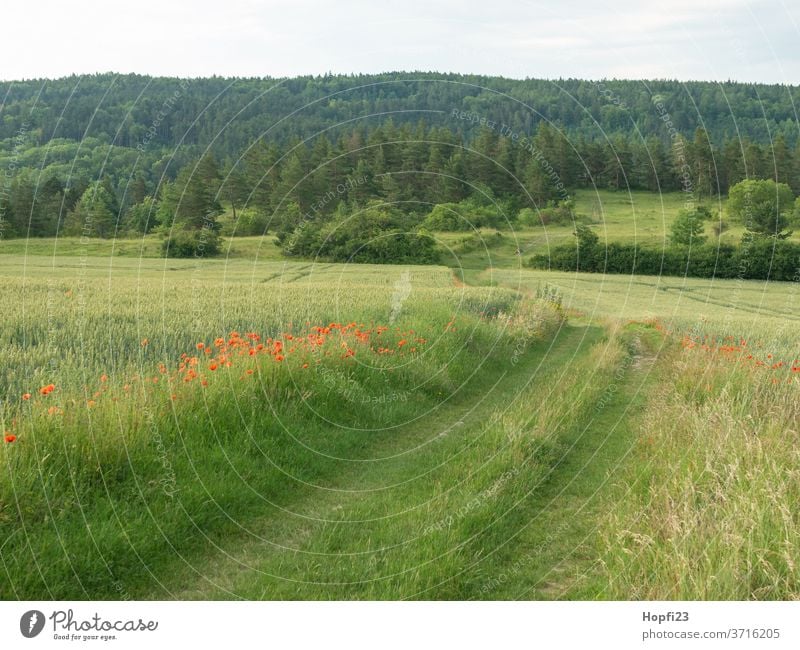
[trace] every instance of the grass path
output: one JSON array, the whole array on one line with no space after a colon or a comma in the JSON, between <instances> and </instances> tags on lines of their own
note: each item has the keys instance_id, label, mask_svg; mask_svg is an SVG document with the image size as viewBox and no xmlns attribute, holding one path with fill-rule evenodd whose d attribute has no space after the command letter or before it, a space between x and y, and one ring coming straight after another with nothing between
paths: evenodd
<instances>
[{"instance_id":1,"label":"grass path","mask_svg":"<svg viewBox=\"0 0 800 650\"><path fill-rule=\"evenodd\" d=\"M455 402L448 402L424 421L412 423L370 449L373 462L355 464L352 469L336 476L330 489L305 490L247 526L241 537L218 540L215 556L198 558L166 584L170 597L205 599L232 598L259 599L435 598L440 599L590 597L600 591L590 578L577 581L572 576L591 573L594 528L610 490L606 479L624 459L632 441L627 419L641 400L627 401L642 374L636 364L625 364L619 378L597 373L591 353L608 345L607 333L599 326L569 325L551 342L540 342L498 376L480 375ZM531 440L523 457L503 444L502 422L530 423L559 398L564 409L550 415L555 429L545 438ZM612 396L605 395L601 411L593 406L611 381L617 382ZM567 400L587 398L582 413L572 413ZM140 595L163 599L164 592Z\"/></svg>"},{"instance_id":2,"label":"grass path","mask_svg":"<svg viewBox=\"0 0 800 650\"><path fill-rule=\"evenodd\" d=\"M509 544L497 550L494 560L495 573L503 578L490 582L492 598L532 600L580 599L585 600L603 598L607 587L596 571L599 553L598 522L621 499L626 498L627 485L618 479L630 465L636 434L634 427L635 417L645 408L648 391L654 380L649 374L654 360L645 346L652 343L636 338L637 348L626 364L624 374L617 375L606 390L601 404L590 421L573 429L563 442L568 450L553 468L547 479L532 496L526 508L530 519Z\"/></svg>"}]
</instances>

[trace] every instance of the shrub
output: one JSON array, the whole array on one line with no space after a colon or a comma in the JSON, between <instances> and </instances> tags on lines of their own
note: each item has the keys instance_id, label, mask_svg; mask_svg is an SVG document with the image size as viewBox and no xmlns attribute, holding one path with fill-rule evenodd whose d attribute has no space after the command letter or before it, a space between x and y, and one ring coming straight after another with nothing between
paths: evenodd
<instances>
[{"instance_id":1,"label":"shrub","mask_svg":"<svg viewBox=\"0 0 800 650\"><path fill-rule=\"evenodd\" d=\"M506 221L503 210L491 205L481 205L473 199L468 199L459 203L452 203L436 204L420 225L429 231L450 232L468 231L486 227L493 228L502 228Z\"/></svg>"},{"instance_id":2,"label":"shrub","mask_svg":"<svg viewBox=\"0 0 800 650\"><path fill-rule=\"evenodd\" d=\"M221 220L222 226L222 234L229 236L262 236L266 233L270 224L270 215L261 210L254 208L245 208L238 211L235 220L231 219Z\"/></svg>"},{"instance_id":3,"label":"shrub","mask_svg":"<svg viewBox=\"0 0 800 650\"><path fill-rule=\"evenodd\" d=\"M542 225L571 225L584 218L578 218L574 211L574 203L570 200L566 200L559 203L551 202L548 206L537 211L528 207L521 209L517 215L517 221L521 226L534 227Z\"/></svg>"},{"instance_id":4,"label":"shrub","mask_svg":"<svg viewBox=\"0 0 800 650\"><path fill-rule=\"evenodd\" d=\"M459 239L453 248L454 252L459 253L468 253L476 250L489 249L495 248L505 243L505 237L499 231L491 235L483 236L479 233L474 233Z\"/></svg>"},{"instance_id":5,"label":"shrub","mask_svg":"<svg viewBox=\"0 0 800 650\"><path fill-rule=\"evenodd\" d=\"M733 245L658 248L632 244L612 243L604 247L596 243L592 245L565 245L554 247L548 255L541 254L533 256L528 264L535 268L569 271L600 272L617 274L666 275L676 276L757 279L788 281L796 279L800 265L800 244L769 238L756 238L747 244L738 247Z\"/></svg>"},{"instance_id":6,"label":"shrub","mask_svg":"<svg viewBox=\"0 0 800 650\"><path fill-rule=\"evenodd\" d=\"M200 257L209 257L217 255L221 248L221 236L213 229L207 228L205 229L176 229L166 235L162 243L162 252L165 257L179 258Z\"/></svg>"},{"instance_id":7,"label":"shrub","mask_svg":"<svg viewBox=\"0 0 800 650\"><path fill-rule=\"evenodd\" d=\"M705 221L711 213L703 205L702 209L690 210L681 209L671 227L671 231L670 240L673 245L688 246L696 246L701 245L705 242L706 238L704 234Z\"/></svg>"},{"instance_id":8,"label":"shrub","mask_svg":"<svg viewBox=\"0 0 800 650\"><path fill-rule=\"evenodd\" d=\"M424 229L409 231L403 215L390 207L377 204L351 215L343 215L322 225L309 221L302 222L284 242L283 252L287 255L318 258L337 261L368 263L408 263L431 264L439 262L439 250L433 237Z\"/></svg>"}]
</instances>

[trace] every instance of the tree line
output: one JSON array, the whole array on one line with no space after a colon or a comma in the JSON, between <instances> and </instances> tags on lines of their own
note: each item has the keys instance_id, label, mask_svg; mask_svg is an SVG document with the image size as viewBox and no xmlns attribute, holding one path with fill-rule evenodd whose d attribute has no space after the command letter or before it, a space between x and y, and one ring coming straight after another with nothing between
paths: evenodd
<instances>
[{"instance_id":1,"label":"tree line","mask_svg":"<svg viewBox=\"0 0 800 650\"><path fill-rule=\"evenodd\" d=\"M696 200L727 193L731 187L749 178L770 179L800 193L800 153L779 136L769 145L733 140L714 143L706 130L698 127L690 139L679 134L668 144L655 137L643 140L619 135L604 141L572 138L547 122L540 122L534 133L527 135L491 121L476 122L468 138L456 129L419 122L397 124L391 118L371 128L363 124L333 139L326 134L282 145L262 138L240 150L236 156L221 160L210 151L182 162L173 178L165 172L154 182L142 171L123 179L104 172L96 179L19 168L0 189L0 218L4 237L69 235L107 237L160 231L174 238L185 231L196 234L185 242L189 251L201 232L211 255L221 232L231 235L260 235L273 232L283 245L299 227L309 229L380 202L394 205L392 224L409 228L424 222L431 230L467 227L465 220L441 212L429 219L433 206L469 203L474 225L491 225L516 219L523 210L534 226L537 214L567 202L571 190L584 187L688 192Z\"/></svg>"},{"instance_id":2,"label":"tree line","mask_svg":"<svg viewBox=\"0 0 800 650\"><path fill-rule=\"evenodd\" d=\"M373 126L391 114L397 123L416 123L421 117L434 126L449 126L465 136L471 127L463 121L453 125L451 110L470 112L521 133L533 134L542 120L561 126L573 137L601 140L614 135L636 133L640 138L656 137L668 141L667 120L680 134L690 138L696 126L702 123L714 142L742 138L765 144L782 134L792 148L798 139L796 109L800 99L798 86L654 80L511 79L476 75L401 72L380 74L306 76L287 79L218 77L187 79L109 73L34 80L0 82L0 144L25 131L32 143L41 147L55 139L77 142L90 138L125 148L210 147L219 160L236 155L247 144L263 136L282 145L328 130L346 132L356 120Z\"/></svg>"}]
</instances>

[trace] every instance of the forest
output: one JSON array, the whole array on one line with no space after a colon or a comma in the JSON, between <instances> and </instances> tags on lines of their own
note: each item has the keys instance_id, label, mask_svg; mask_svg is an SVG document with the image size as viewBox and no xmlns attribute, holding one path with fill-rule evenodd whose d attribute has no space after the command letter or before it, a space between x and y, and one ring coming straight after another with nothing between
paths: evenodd
<instances>
[{"instance_id":1,"label":"forest","mask_svg":"<svg viewBox=\"0 0 800 650\"><path fill-rule=\"evenodd\" d=\"M423 231L464 230L571 219L570 192L576 188L641 189L656 192L684 191L693 202L727 194L734 185L748 179L770 179L800 193L800 146L792 110L798 94L795 87L660 81L544 81L410 73L372 76L331 76L288 79L172 79L110 74L0 84L0 168L4 173L0 196L1 237L74 236L115 237L161 232L164 236L164 253L180 256L217 253L220 235L275 235L285 254L301 256L322 250L332 259L347 259L364 243L358 233L385 234L402 243L405 259L436 260ZM366 253L365 260L381 260L386 251ZM358 214L357 228L344 222Z\"/></svg>"}]
</instances>

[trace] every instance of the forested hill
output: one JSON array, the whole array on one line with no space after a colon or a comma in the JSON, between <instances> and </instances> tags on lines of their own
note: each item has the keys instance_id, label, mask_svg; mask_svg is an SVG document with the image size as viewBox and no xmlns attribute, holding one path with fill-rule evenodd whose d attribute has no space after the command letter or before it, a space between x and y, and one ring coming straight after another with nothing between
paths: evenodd
<instances>
[{"instance_id":1,"label":"forested hill","mask_svg":"<svg viewBox=\"0 0 800 650\"><path fill-rule=\"evenodd\" d=\"M689 138L702 125L716 144L728 139L748 139L765 144L780 134L791 147L797 143L797 109L800 91L797 86L665 81L514 80L494 77L425 73L396 73L375 75L304 77L288 79L228 79L219 77L185 80L134 75L101 74L49 80L0 82L0 149L10 149L17 134L24 133L29 144L42 145L54 139L80 141L89 138L123 147L135 147L143 143L156 148L172 148L179 144L209 146L221 158L237 154L261 135L279 144L307 138L326 128L333 139L359 125L372 126L391 117L395 124L424 122L433 126L445 126L468 139L476 132L469 120L488 119L521 134L533 134L539 121L546 119L577 137L600 139L622 133L669 140L673 129ZM453 109L471 114L468 118L454 119Z\"/></svg>"},{"instance_id":2,"label":"forested hill","mask_svg":"<svg viewBox=\"0 0 800 650\"><path fill-rule=\"evenodd\" d=\"M283 80L217 78L188 80L109 75L7 83L0 88L0 238L65 235L106 237L161 232L170 255L212 254L208 231L253 234L273 232L286 255L317 255L324 240L330 259L350 259L366 235L384 243L381 233L402 233L403 260L431 261L430 240L416 235L416 230L454 230L469 225L495 227L507 217L534 225L542 208L562 211L546 218L571 220L571 191L580 188L637 189L685 192L693 202L724 194L744 180L769 180L776 191L765 194L764 206L776 205L772 195L782 192L778 220L763 227L783 236L783 217L800 191L800 152L794 108L798 88L734 84L622 81L540 81L409 73L377 76L332 76ZM371 251L364 261L397 259L381 248Z\"/></svg>"}]
</instances>

